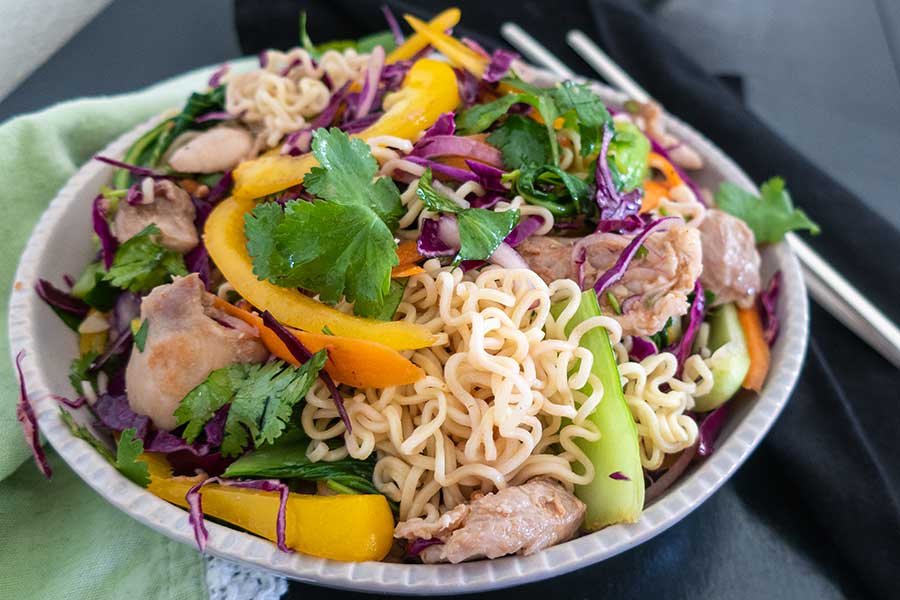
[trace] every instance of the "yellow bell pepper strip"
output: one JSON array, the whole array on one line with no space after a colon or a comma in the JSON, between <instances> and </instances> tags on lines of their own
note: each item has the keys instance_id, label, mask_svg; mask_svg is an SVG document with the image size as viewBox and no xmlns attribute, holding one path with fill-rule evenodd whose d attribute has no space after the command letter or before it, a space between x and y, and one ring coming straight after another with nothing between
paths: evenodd
<instances>
[{"instance_id":1,"label":"yellow bell pepper strip","mask_svg":"<svg viewBox=\"0 0 900 600\"><path fill-rule=\"evenodd\" d=\"M385 496L344 494L333 496L321 496L289 493L286 511L286 546L302 553L329 559L353 562L384 559L392 546L394 520ZM203 512L272 541L277 541L276 522L280 502L279 493L211 484L201 489ZM173 477L164 457L144 453L140 458L148 463L151 482L147 489L162 499L186 508L188 491L203 479L196 477Z\"/></svg>"},{"instance_id":2,"label":"yellow bell pepper strip","mask_svg":"<svg viewBox=\"0 0 900 600\"><path fill-rule=\"evenodd\" d=\"M269 310L279 322L305 331L320 332L326 327L335 335L378 342L394 349L412 349L430 346L433 342L433 336L424 326L400 321L387 322L357 317L343 313L304 295L296 289L280 287L268 281L260 281L253 272L251 259L246 248L246 240L243 229L244 215L254 207L254 200L230 198L221 202L211 213L205 224L204 240L208 253L227 281L231 283L239 294L260 311Z\"/></svg>"},{"instance_id":3,"label":"yellow bell pepper strip","mask_svg":"<svg viewBox=\"0 0 900 600\"><path fill-rule=\"evenodd\" d=\"M324 368L335 381L355 387L370 387L381 388L412 383L424 377L423 371L396 351L380 343L364 340L287 329L297 337L311 353L325 348L329 354ZM261 340L271 353L288 363L299 366L298 362L274 331L265 326L260 316L217 298L215 302L216 307L254 327L259 331Z\"/></svg>"},{"instance_id":4,"label":"yellow bell pepper strip","mask_svg":"<svg viewBox=\"0 0 900 600\"><path fill-rule=\"evenodd\" d=\"M423 35L434 48L443 54L456 66L464 69L480 79L483 75L489 63L489 59L476 52L451 36L445 34L442 30L436 31L431 28L424 22L410 15L404 15L404 18L415 31L417 35Z\"/></svg>"},{"instance_id":5,"label":"yellow bell pepper strip","mask_svg":"<svg viewBox=\"0 0 900 600\"><path fill-rule=\"evenodd\" d=\"M389 64L403 60L410 60L429 45L429 40L424 34L416 33L411 36L402 44L386 56L386 63ZM439 14L427 24L428 29L439 32L444 32L457 25L461 17L461 13L459 9L454 7L445 10Z\"/></svg>"},{"instance_id":6,"label":"yellow bell pepper strip","mask_svg":"<svg viewBox=\"0 0 900 600\"><path fill-rule=\"evenodd\" d=\"M400 89L385 98L386 113L368 128L352 136L364 139L382 135L390 135L414 141L420 133L432 125L440 115L454 110L460 104L455 72L447 63L430 59L419 59L409 70ZM240 200L258 198L280 191L301 183L305 175L318 164L312 153L296 157L268 153L256 159L241 163L234 171L234 197Z\"/></svg>"}]
</instances>

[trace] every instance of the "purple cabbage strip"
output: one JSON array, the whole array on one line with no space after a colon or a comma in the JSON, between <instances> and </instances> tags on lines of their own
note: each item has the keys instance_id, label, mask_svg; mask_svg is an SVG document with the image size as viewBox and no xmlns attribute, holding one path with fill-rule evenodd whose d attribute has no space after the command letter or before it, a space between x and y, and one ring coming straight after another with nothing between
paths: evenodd
<instances>
[{"instance_id":1,"label":"purple cabbage strip","mask_svg":"<svg viewBox=\"0 0 900 600\"><path fill-rule=\"evenodd\" d=\"M114 159L100 155L95 155L94 159L115 167L127 170L137 177L150 177L154 179L174 179L170 176L153 169L130 164Z\"/></svg>"},{"instance_id":2,"label":"purple cabbage strip","mask_svg":"<svg viewBox=\"0 0 900 600\"><path fill-rule=\"evenodd\" d=\"M645 240L655 231L676 217L664 217L650 223L637 235L633 239L622 252L614 265L602 275L598 279L593 287L598 296L610 286L622 278L629 264Z\"/></svg>"},{"instance_id":3,"label":"purple cabbage strip","mask_svg":"<svg viewBox=\"0 0 900 600\"><path fill-rule=\"evenodd\" d=\"M50 306L71 314L78 316L86 316L90 309L89 305L82 300L71 295L57 288L47 280L39 278L34 287L35 291L42 300Z\"/></svg>"},{"instance_id":4,"label":"purple cabbage strip","mask_svg":"<svg viewBox=\"0 0 900 600\"><path fill-rule=\"evenodd\" d=\"M646 338L639 336L634 336L632 339L632 349L629 355L629 359L639 362L649 356L657 354L658 350L654 342Z\"/></svg>"},{"instance_id":5,"label":"purple cabbage strip","mask_svg":"<svg viewBox=\"0 0 900 600\"><path fill-rule=\"evenodd\" d=\"M479 197L477 196L470 200L470 206L474 208L482 208L489 209L494 207L498 202L508 200L503 194L488 194Z\"/></svg>"},{"instance_id":6,"label":"purple cabbage strip","mask_svg":"<svg viewBox=\"0 0 900 600\"><path fill-rule=\"evenodd\" d=\"M447 156L456 156L469 158L494 167L499 167L503 165L500 150L484 142L470 138L452 135L433 135L429 136L425 135L414 147L410 154L428 159Z\"/></svg>"},{"instance_id":7,"label":"purple cabbage strip","mask_svg":"<svg viewBox=\"0 0 900 600\"><path fill-rule=\"evenodd\" d=\"M490 56L486 49L478 42L470 38L466 37L459 38L463 44L476 53L485 58L490 58Z\"/></svg>"},{"instance_id":8,"label":"purple cabbage strip","mask_svg":"<svg viewBox=\"0 0 900 600\"><path fill-rule=\"evenodd\" d=\"M288 65L283 68L279 75L286 78L295 67L299 66L302 62L300 58L294 58Z\"/></svg>"},{"instance_id":9,"label":"purple cabbage strip","mask_svg":"<svg viewBox=\"0 0 900 600\"><path fill-rule=\"evenodd\" d=\"M193 528L196 542L201 552L205 551L209 535L204 523L202 508L201 488L209 484L217 483L224 486L233 487L255 489L263 491L279 491L280 500L276 523L276 536L278 548L284 552L293 552L286 545L286 509L289 496L289 489L286 485L275 479L244 481L234 481L216 477L212 477L197 484L188 491L185 498L189 508L189 521Z\"/></svg>"},{"instance_id":10,"label":"purple cabbage strip","mask_svg":"<svg viewBox=\"0 0 900 600\"><path fill-rule=\"evenodd\" d=\"M209 193L205 199L205 202L214 205L224 199L231 188L233 184L233 174L231 170L225 172L216 184L211 188ZM203 222L198 225L202 228Z\"/></svg>"},{"instance_id":11,"label":"purple cabbage strip","mask_svg":"<svg viewBox=\"0 0 900 600\"><path fill-rule=\"evenodd\" d=\"M116 250L118 246L118 242L112 234L108 221L106 219L106 202L101 193L94 199L92 207L92 218L93 228L100 241L101 247L101 254L103 259L104 267L108 270L112 265Z\"/></svg>"},{"instance_id":12,"label":"purple cabbage strip","mask_svg":"<svg viewBox=\"0 0 900 600\"><path fill-rule=\"evenodd\" d=\"M504 240L505 243L512 247L516 247L527 238L534 234L544 223L544 218L536 215L530 215L521 219Z\"/></svg>"},{"instance_id":13,"label":"purple cabbage strip","mask_svg":"<svg viewBox=\"0 0 900 600\"><path fill-rule=\"evenodd\" d=\"M616 471L609 474L609 478L614 480L625 481L631 481L630 477L619 471Z\"/></svg>"},{"instance_id":14,"label":"purple cabbage strip","mask_svg":"<svg viewBox=\"0 0 900 600\"><path fill-rule=\"evenodd\" d=\"M130 349L130 345L133 339L133 336L130 327L126 330L121 332L98 358L93 361L89 367L89 371L94 372L98 371L108 362L110 358L118 354L124 353Z\"/></svg>"},{"instance_id":15,"label":"purple cabbage strip","mask_svg":"<svg viewBox=\"0 0 900 600\"><path fill-rule=\"evenodd\" d=\"M125 199L128 204L133 206L143 204L144 198L141 184L135 183L128 187L127 193Z\"/></svg>"},{"instance_id":16,"label":"purple cabbage strip","mask_svg":"<svg viewBox=\"0 0 900 600\"><path fill-rule=\"evenodd\" d=\"M79 397L74 400L70 400L66 397L54 394L50 394L50 397L54 400L68 407L73 409L77 409L85 405L87 401L85 397Z\"/></svg>"},{"instance_id":17,"label":"purple cabbage strip","mask_svg":"<svg viewBox=\"0 0 900 600\"><path fill-rule=\"evenodd\" d=\"M208 82L208 86L211 88L216 88L221 84L221 80L229 69L229 65L225 63L216 70L211 76Z\"/></svg>"},{"instance_id":18,"label":"purple cabbage strip","mask_svg":"<svg viewBox=\"0 0 900 600\"><path fill-rule=\"evenodd\" d=\"M456 250L444 242L439 235L439 224L438 220L432 219L424 219L422 223L419 236L417 242L417 250L422 257L430 258L455 255Z\"/></svg>"},{"instance_id":19,"label":"purple cabbage strip","mask_svg":"<svg viewBox=\"0 0 900 600\"><path fill-rule=\"evenodd\" d=\"M762 310L764 333L764 337L769 347L773 346L777 339L780 327L780 325L777 315L777 306L782 280L782 273L780 270L775 272L770 281L768 288L761 293L759 297Z\"/></svg>"},{"instance_id":20,"label":"purple cabbage strip","mask_svg":"<svg viewBox=\"0 0 900 600\"><path fill-rule=\"evenodd\" d=\"M377 121L384 113L380 111L376 112L372 112L363 117L344 123L339 128L346 133L350 134L359 133Z\"/></svg>"},{"instance_id":21,"label":"purple cabbage strip","mask_svg":"<svg viewBox=\"0 0 900 600\"><path fill-rule=\"evenodd\" d=\"M472 106L477 102L480 89L480 85L479 81L474 75L463 69L453 68L457 78L457 84L459 96L463 107L468 108Z\"/></svg>"},{"instance_id":22,"label":"purple cabbage strip","mask_svg":"<svg viewBox=\"0 0 900 600\"><path fill-rule=\"evenodd\" d=\"M126 394L111 394L107 393L101 395L94 404L93 409L98 420L103 426L112 431L120 432L130 428L134 428L136 437L145 440L150 429L150 422L148 417L137 414L130 408Z\"/></svg>"},{"instance_id":23,"label":"purple cabbage strip","mask_svg":"<svg viewBox=\"0 0 900 600\"><path fill-rule=\"evenodd\" d=\"M206 289L210 290L210 269L208 253L204 243L202 241L184 256L185 264L189 272L198 274Z\"/></svg>"},{"instance_id":24,"label":"purple cabbage strip","mask_svg":"<svg viewBox=\"0 0 900 600\"><path fill-rule=\"evenodd\" d=\"M28 395L21 364L26 354L25 350L21 350L16 354L15 362L19 383L19 398L16 408L16 417L22 427L23 433L37 465L42 474L49 480L52 475L52 470L43 451L40 441L37 420L32 407L28 399Z\"/></svg>"},{"instance_id":25,"label":"purple cabbage strip","mask_svg":"<svg viewBox=\"0 0 900 600\"><path fill-rule=\"evenodd\" d=\"M644 130L644 134L650 142L652 150L666 159L672 166L675 171L686 185L692 190L700 204L706 206L706 202L699 188L693 180L671 157L667 150L651 135Z\"/></svg>"},{"instance_id":26,"label":"purple cabbage strip","mask_svg":"<svg viewBox=\"0 0 900 600\"><path fill-rule=\"evenodd\" d=\"M603 221L623 221L629 217L638 215L641 205L642 190L638 188L622 195L616 188L609 165L608 154L609 146L615 132L611 126L605 126L604 129L595 173L596 189L595 199L599 209L599 220L598 231L611 231L613 227L603 225Z\"/></svg>"},{"instance_id":27,"label":"purple cabbage strip","mask_svg":"<svg viewBox=\"0 0 900 600\"><path fill-rule=\"evenodd\" d=\"M189 444L181 437L162 430L157 430L151 434L148 433L149 441L145 441L145 451L153 452L166 453L166 454L179 451L186 451L197 456L204 456L210 453L210 446L207 444Z\"/></svg>"},{"instance_id":28,"label":"purple cabbage strip","mask_svg":"<svg viewBox=\"0 0 900 600\"><path fill-rule=\"evenodd\" d=\"M262 315L264 324L271 329L285 345L294 358L302 365L312 357L312 353L304 346L300 340L279 323L269 311L265 311ZM352 433L352 425L346 410L341 393L328 373L323 369L317 374L331 394L339 414L345 426L348 433Z\"/></svg>"},{"instance_id":29,"label":"purple cabbage strip","mask_svg":"<svg viewBox=\"0 0 900 600\"><path fill-rule=\"evenodd\" d=\"M456 129L455 122L455 115L451 112L441 114L438 118L424 133L419 142L438 136L449 136L454 134Z\"/></svg>"},{"instance_id":30,"label":"purple cabbage strip","mask_svg":"<svg viewBox=\"0 0 900 600\"><path fill-rule=\"evenodd\" d=\"M491 191L504 193L509 190L502 184L502 177L506 172L493 166L489 165L473 160L465 159L465 162L472 172L477 175L480 185L487 190Z\"/></svg>"},{"instance_id":31,"label":"purple cabbage strip","mask_svg":"<svg viewBox=\"0 0 900 600\"><path fill-rule=\"evenodd\" d=\"M388 5L381 5L381 10L384 16L390 30L394 38L395 43L398 47L404 43L405 39L398 22L396 18Z\"/></svg>"},{"instance_id":32,"label":"purple cabbage strip","mask_svg":"<svg viewBox=\"0 0 900 600\"><path fill-rule=\"evenodd\" d=\"M580 289L584 289L585 262L586 262L586 247L581 246L577 248L577 253L573 255L573 259L576 269L577 281Z\"/></svg>"},{"instance_id":33,"label":"purple cabbage strip","mask_svg":"<svg viewBox=\"0 0 900 600\"><path fill-rule=\"evenodd\" d=\"M441 175L449 179L462 182L471 181L479 182L480 178L476 174L471 171L454 167L428 159L424 159L416 156L408 155L405 159L411 162L431 169L435 175Z\"/></svg>"},{"instance_id":34,"label":"purple cabbage strip","mask_svg":"<svg viewBox=\"0 0 900 600\"><path fill-rule=\"evenodd\" d=\"M217 411L211 420L204 425L204 431L206 438L206 442L211 446L215 447L220 446L224 438L225 425L228 413L230 408L230 404L226 404Z\"/></svg>"},{"instance_id":35,"label":"purple cabbage strip","mask_svg":"<svg viewBox=\"0 0 900 600\"><path fill-rule=\"evenodd\" d=\"M330 126L332 123L341 103L345 98L351 82L347 82L338 90L332 94L328 104L318 116L306 127L288 135L282 147L281 154L298 155L306 153L310 151L312 135L312 130Z\"/></svg>"},{"instance_id":36,"label":"purple cabbage strip","mask_svg":"<svg viewBox=\"0 0 900 600\"><path fill-rule=\"evenodd\" d=\"M195 123L201 123L211 121L237 120L240 116L226 111L211 111L199 116L195 119Z\"/></svg>"},{"instance_id":37,"label":"purple cabbage strip","mask_svg":"<svg viewBox=\"0 0 900 600\"><path fill-rule=\"evenodd\" d=\"M409 543L406 548L406 556L411 558L418 557L420 553L430 546L439 545L443 544L444 542L437 538L423 539L425 538L417 538Z\"/></svg>"},{"instance_id":38,"label":"purple cabbage strip","mask_svg":"<svg viewBox=\"0 0 900 600\"><path fill-rule=\"evenodd\" d=\"M189 451L183 450L177 450L167 454L166 458L172 468L174 474L178 475L195 476L199 470L209 476L216 476L221 475L234 460L234 459L224 457L221 452L211 452L203 456L199 456Z\"/></svg>"},{"instance_id":39,"label":"purple cabbage strip","mask_svg":"<svg viewBox=\"0 0 900 600\"><path fill-rule=\"evenodd\" d=\"M657 479L646 489L645 496L645 506L657 498L673 484L677 481L690 464L697 453L698 444L695 444L685 449L679 457L665 473Z\"/></svg>"},{"instance_id":40,"label":"purple cabbage strip","mask_svg":"<svg viewBox=\"0 0 900 600\"><path fill-rule=\"evenodd\" d=\"M689 356L694 342L705 315L705 296L703 287L699 279L695 282L694 291L694 298L689 313L689 322L687 327L680 339L674 344L669 346L666 351L674 354L677 360L678 368L675 375L680 377L685 361Z\"/></svg>"},{"instance_id":41,"label":"purple cabbage strip","mask_svg":"<svg viewBox=\"0 0 900 600\"><path fill-rule=\"evenodd\" d=\"M730 411L730 403L725 403L707 415L700 424L697 445L697 454L702 457L710 456L715 449L715 444L722 428Z\"/></svg>"},{"instance_id":42,"label":"purple cabbage strip","mask_svg":"<svg viewBox=\"0 0 900 600\"><path fill-rule=\"evenodd\" d=\"M483 76L483 80L493 83L497 82L507 75L513 62L519 59L520 55L511 51L503 49L498 49L493 52L489 63Z\"/></svg>"},{"instance_id":43,"label":"purple cabbage strip","mask_svg":"<svg viewBox=\"0 0 900 600\"><path fill-rule=\"evenodd\" d=\"M379 84L384 66L385 56L384 48L380 46L376 46L372 51L369 58L369 63L363 88L359 96L359 101L354 114L357 120L367 115L372 110L377 95Z\"/></svg>"},{"instance_id":44,"label":"purple cabbage strip","mask_svg":"<svg viewBox=\"0 0 900 600\"><path fill-rule=\"evenodd\" d=\"M63 274L63 279L67 287L72 288L73 288L76 282L74 278L71 275L67 274Z\"/></svg>"},{"instance_id":45,"label":"purple cabbage strip","mask_svg":"<svg viewBox=\"0 0 900 600\"><path fill-rule=\"evenodd\" d=\"M601 233L616 232L630 232L643 227L653 219L649 214L636 214L629 215L622 219L610 219L600 220L595 231Z\"/></svg>"}]
</instances>

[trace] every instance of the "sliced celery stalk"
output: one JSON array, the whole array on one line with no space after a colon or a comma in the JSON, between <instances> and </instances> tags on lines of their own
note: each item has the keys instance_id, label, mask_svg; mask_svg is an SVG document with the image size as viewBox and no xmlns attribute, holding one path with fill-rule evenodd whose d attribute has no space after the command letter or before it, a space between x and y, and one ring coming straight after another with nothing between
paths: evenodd
<instances>
[{"instance_id":1,"label":"sliced celery stalk","mask_svg":"<svg viewBox=\"0 0 900 600\"><path fill-rule=\"evenodd\" d=\"M736 307L731 303L716 308L710 319L710 330L709 347L713 354L707 362L713 375L714 385L706 395L695 398L695 411L700 412L712 411L731 398L740 388L750 366L750 359L745 340L738 318Z\"/></svg>"},{"instance_id":2,"label":"sliced celery stalk","mask_svg":"<svg viewBox=\"0 0 900 600\"><path fill-rule=\"evenodd\" d=\"M588 530L596 530L612 524L637 521L644 506L644 482L639 450L637 428L625 400L614 354L606 331L596 327L581 338L580 345L593 354L592 372L602 382L604 391L603 398L589 418L597 427L602 437L596 442L577 441L579 446L591 461L595 469L595 479L588 485L576 486L575 493L587 506L584 527ZM601 314L595 293L591 289L583 292L579 308L566 327L567 335L581 322ZM614 472L624 475L627 479L610 477Z\"/></svg>"}]
</instances>

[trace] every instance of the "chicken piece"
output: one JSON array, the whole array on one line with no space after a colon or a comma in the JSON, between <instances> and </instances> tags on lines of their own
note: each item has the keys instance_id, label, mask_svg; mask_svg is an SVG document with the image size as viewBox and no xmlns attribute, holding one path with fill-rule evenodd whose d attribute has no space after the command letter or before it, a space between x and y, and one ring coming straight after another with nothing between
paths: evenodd
<instances>
[{"instance_id":1,"label":"chicken piece","mask_svg":"<svg viewBox=\"0 0 900 600\"><path fill-rule=\"evenodd\" d=\"M744 307L752 303L753 298L760 288L760 256L756 247L754 234L743 221L720 210L709 209L699 227L701 237L703 257L703 269L701 281L704 287L716 294L715 305L737 302Z\"/></svg>"},{"instance_id":2,"label":"chicken piece","mask_svg":"<svg viewBox=\"0 0 900 600\"><path fill-rule=\"evenodd\" d=\"M144 203L134 205L121 201L116 212L114 233L119 242L122 243L135 236L151 223L157 226L161 232L154 241L167 248L182 253L186 253L198 245L199 237L194 222L196 213L194 205L188 193L170 180L158 180L152 183L152 199L149 195L150 185L145 186Z\"/></svg>"},{"instance_id":3,"label":"chicken piece","mask_svg":"<svg viewBox=\"0 0 900 600\"><path fill-rule=\"evenodd\" d=\"M243 128L223 126L218 126L201 133L192 138L174 151L168 161L170 166L177 171L185 173L214 173L227 171L232 169L251 154L254 144L254 140L250 132Z\"/></svg>"},{"instance_id":4,"label":"chicken piece","mask_svg":"<svg viewBox=\"0 0 900 600\"><path fill-rule=\"evenodd\" d=\"M439 521L430 524L421 519L412 519L398 524L395 530L395 537L411 540L418 538L442 540L443 544L427 547L420 555L425 563L445 562L457 563L482 557L495 558L514 553L528 555L571 538L576 534L585 514L585 505L558 483L548 478L536 478L522 485L509 487L497 492L474 498L470 503L458 506L443 515Z\"/></svg>"},{"instance_id":5,"label":"chicken piece","mask_svg":"<svg viewBox=\"0 0 900 600\"><path fill-rule=\"evenodd\" d=\"M689 307L687 298L702 270L702 256L700 236L697 230L678 223L651 235L643 245L647 252L635 256L621 279L606 290L599 300L604 313L618 321L626 335L651 335L664 328L669 318L684 315ZM583 248L585 255L583 288L589 287L606 271L612 267L633 236L610 233L590 235L580 240L531 236L516 248L533 270L547 282L562 278L578 279L578 271L574 258ZM614 305L607 294L613 294L618 311Z\"/></svg>"},{"instance_id":6,"label":"chicken piece","mask_svg":"<svg viewBox=\"0 0 900 600\"><path fill-rule=\"evenodd\" d=\"M682 168L689 170L699 170L704 166L703 159L694 149L666 131L664 122L662 118L662 108L653 101L645 103L638 103L638 116L643 119L645 131L657 141L668 153L672 161Z\"/></svg>"},{"instance_id":7,"label":"chicken piece","mask_svg":"<svg viewBox=\"0 0 900 600\"><path fill-rule=\"evenodd\" d=\"M126 371L126 388L129 404L134 412L149 417L157 428L169 431L177 426L173 413L185 395L205 380L212 371L236 363L259 363L267 359L269 353L259 339L257 330L231 328L229 317L214 307L214 296L206 291L198 275L194 273L186 277L176 278L172 283L155 288L141 303L141 319L147 322L147 335L143 351L133 349Z\"/></svg>"}]
</instances>

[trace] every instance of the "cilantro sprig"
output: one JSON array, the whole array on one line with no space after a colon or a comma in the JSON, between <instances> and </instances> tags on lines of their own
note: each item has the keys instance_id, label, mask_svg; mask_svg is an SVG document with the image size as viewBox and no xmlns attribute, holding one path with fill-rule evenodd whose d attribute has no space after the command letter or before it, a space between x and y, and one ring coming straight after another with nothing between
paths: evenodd
<instances>
[{"instance_id":1,"label":"cilantro sprig","mask_svg":"<svg viewBox=\"0 0 900 600\"><path fill-rule=\"evenodd\" d=\"M519 218L519 211L515 209L497 212L481 208L464 208L437 192L432 185L432 172L428 168L420 178L416 192L429 211L455 214L459 228L460 248L453 264L466 260L487 260L514 228Z\"/></svg>"},{"instance_id":2,"label":"cilantro sprig","mask_svg":"<svg viewBox=\"0 0 900 600\"><path fill-rule=\"evenodd\" d=\"M808 230L814 235L820 232L819 226L809 218L803 210L794 208L792 200L783 180L779 177L773 177L760 186L761 195L757 196L730 183L723 183L714 196L718 208L744 221L753 232L757 243L774 243L782 240L787 232L802 229Z\"/></svg>"},{"instance_id":3,"label":"cilantro sprig","mask_svg":"<svg viewBox=\"0 0 900 600\"><path fill-rule=\"evenodd\" d=\"M390 274L392 267L399 264L393 232L403 211L399 191L391 178L375 177L379 167L366 143L335 128L316 130L313 134L312 151L319 163L304 179L304 188L317 197L314 201L299 200L288 202L283 209L275 202L258 205L245 219L245 233L256 276L284 287L298 287L317 293L324 302L337 302L343 297L355 304L355 312L365 317L381 312L390 291Z\"/></svg>"},{"instance_id":4,"label":"cilantro sprig","mask_svg":"<svg viewBox=\"0 0 900 600\"><path fill-rule=\"evenodd\" d=\"M274 361L264 364L236 364L213 371L204 381L185 396L174 413L178 425L186 425L181 437L191 444L220 408L230 403L225 425L224 437L221 448L224 456L240 455L253 442L254 447L264 443L271 443L281 435L290 419L294 406L304 398L327 360L327 351L321 350L298 368L281 361Z\"/></svg>"},{"instance_id":5,"label":"cilantro sprig","mask_svg":"<svg viewBox=\"0 0 900 600\"><path fill-rule=\"evenodd\" d=\"M103 278L113 286L133 292L143 292L168 282L175 275L183 276L188 274L182 254L166 248L153 241L152 236L160 234L160 229L152 223L136 235L125 242L117 249L112 266Z\"/></svg>"}]
</instances>

